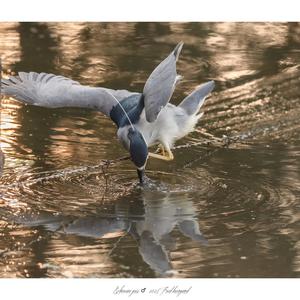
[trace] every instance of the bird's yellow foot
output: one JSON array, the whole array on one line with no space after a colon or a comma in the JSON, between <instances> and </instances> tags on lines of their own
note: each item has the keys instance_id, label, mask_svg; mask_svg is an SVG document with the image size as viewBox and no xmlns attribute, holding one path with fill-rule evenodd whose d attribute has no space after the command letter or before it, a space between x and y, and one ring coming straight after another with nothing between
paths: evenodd
<instances>
[{"instance_id":1,"label":"bird's yellow foot","mask_svg":"<svg viewBox=\"0 0 300 300\"><path fill-rule=\"evenodd\" d=\"M159 144L157 150L154 152L157 154L161 154L162 156L166 156L165 149L163 145L161 144Z\"/></svg>"},{"instance_id":2,"label":"bird's yellow foot","mask_svg":"<svg viewBox=\"0 0 300 300\"><path fill-rule=\"evenodd\" d=\"M166 151L165 153L165 149L162 150L164 150L163 155L157 153L153 153L149 152L149 157L151 157L167 161L170 161L174 159L174 156L172 152L170 151L172 150L166 150Z\"/></svg>"}]
</instances>

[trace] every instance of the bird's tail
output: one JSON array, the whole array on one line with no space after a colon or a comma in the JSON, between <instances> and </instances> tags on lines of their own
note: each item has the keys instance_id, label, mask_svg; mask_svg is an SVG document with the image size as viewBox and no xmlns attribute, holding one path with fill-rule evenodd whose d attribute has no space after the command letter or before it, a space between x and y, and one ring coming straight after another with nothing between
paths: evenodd
<instances>
[{"instance_id":1,"label":"bird's tail","mask_svg":"<svg viewBox=\"0 0 300 300\"><path fill-rule=\"evenodd\" d=\"M179 107L183 108L189 116L190 115L197 114L199 111L209 93L214 89L215 85L214 81L210 81L200 86L184 99L179 105Z\"/></svg>"}]
</instances>

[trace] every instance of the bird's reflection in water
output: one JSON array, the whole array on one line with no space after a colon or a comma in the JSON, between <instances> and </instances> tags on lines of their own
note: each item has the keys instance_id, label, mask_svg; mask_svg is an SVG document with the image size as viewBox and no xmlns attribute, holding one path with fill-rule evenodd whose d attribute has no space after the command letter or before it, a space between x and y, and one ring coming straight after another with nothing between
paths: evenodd
<instances>
[{"instance_id":1,"label":"bird's reflection in water","mask_svg":"<svg viewBox=\"0 0 300 300\"><path fill-rule=\"evenodd\" d=\"M121 239L126 236L131 236L136 242L138 251L142 258L150 267L154 271L162 275L172 274L172 264L170 258L170 252L176 249L176 241L172 234L176 228L185 236L204 245L208 243L200 231L198 221L196 215L196 209L192 201L187 193L167 192L155 191L151 188L140 189L136 188L131 193L118 199L113 203L102 204L99 208L99 213L78 218L70 216L54 215L44 212L40 212L36 214L22 215L17 221L25 226L35 227L42 226L51 232L53 231L69 235L75 235L83 237L89 237L94 239L113 238L119 237ZM122 247L122 243L118 242L115 247Z\"/></svg>"}]
</instances>

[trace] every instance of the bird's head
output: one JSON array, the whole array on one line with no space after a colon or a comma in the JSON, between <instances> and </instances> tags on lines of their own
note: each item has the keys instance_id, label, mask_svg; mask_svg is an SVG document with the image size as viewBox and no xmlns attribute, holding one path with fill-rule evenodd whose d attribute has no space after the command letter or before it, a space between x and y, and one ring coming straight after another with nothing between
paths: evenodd
<instances>
[{"instance_id":1,"label":"bird's head","mask_svg":"<svg viewBox=\"0 0 300 300\"><path fill-rule=\"evenodd\" d=\"M148 147L142 134L136 128L130 127L128 130L129 147L129 151L131 156L131 158L137 169L138 176L141 184L144 182L144 178L145 168L147 162L148 154Z\"/></svg>"}]
</instances>

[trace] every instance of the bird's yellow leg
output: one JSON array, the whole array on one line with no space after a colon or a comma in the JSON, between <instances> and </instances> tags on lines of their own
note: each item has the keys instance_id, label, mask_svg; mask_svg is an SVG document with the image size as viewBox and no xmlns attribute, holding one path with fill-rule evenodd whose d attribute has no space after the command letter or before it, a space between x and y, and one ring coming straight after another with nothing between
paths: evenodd
<instances>
[{"instance_id":1,"label":"bird's yellow leg","mask_svg":"<svg viewBox=\"0 0 300 300\"><path fill-rule=\"evenodd\" d=\"M168 160L173 160L174 158L174 156L171 150L169 149L167 149L167 154Z\"/></svg>"}]
</instances>

